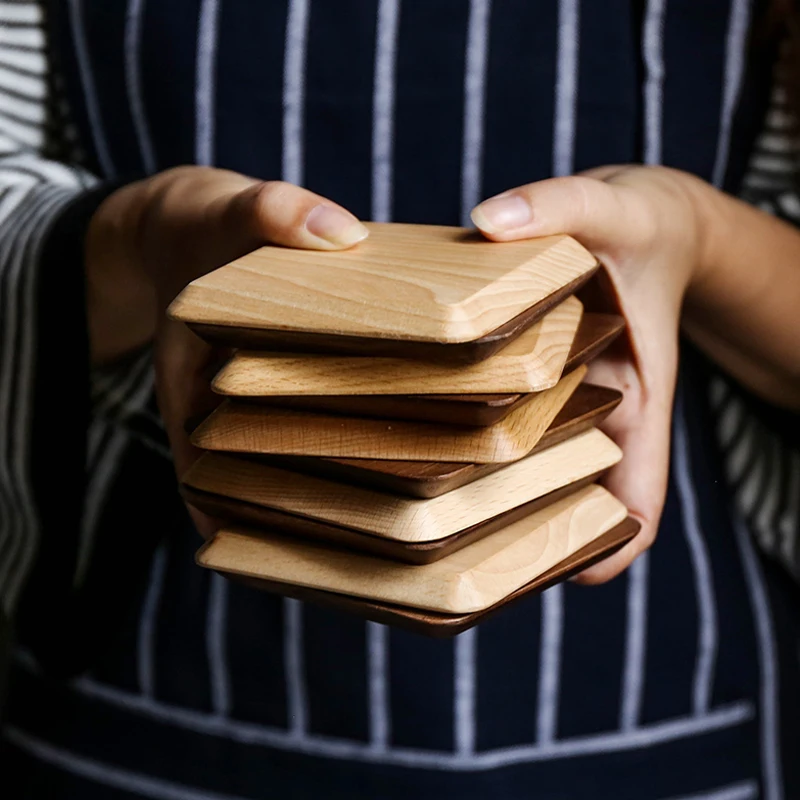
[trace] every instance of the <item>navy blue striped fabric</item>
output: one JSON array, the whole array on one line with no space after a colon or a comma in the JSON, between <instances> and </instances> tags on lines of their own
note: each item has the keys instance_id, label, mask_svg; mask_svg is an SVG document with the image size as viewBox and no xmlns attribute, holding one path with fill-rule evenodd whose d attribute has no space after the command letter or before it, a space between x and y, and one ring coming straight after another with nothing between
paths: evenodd
<instances>
[{"instance_id":1,"label":"navy blue striped fabric","mask_svg":"<svg viewBox=\"0 0 800 800\"><path fill-rule=\"evenodd\" d=\"M129 602L103 607L108 580L94 578L80 641L99 641L84 675L70 682L46 681L25 657L15 667L7 737L10 770L27 797L245 799L269 797L679 800L685 798L790 800L800 796L800 738L797 591L762 564L741 521L733 517L706 401L711 365L687 349L676 409L669 495L659 540L627 574L600 588L562 587L522 602L454 641L431 640L258 593L209 575L193 566L196 537L176 500L173 514L154 509L150 519L167 519L160 551L138 550L130 506L174 490L152 450L132 453L119 472L119 489L104 510L100 536L106 545L89 572L128 571ZM215 164L265 178L297 180L366 217L458 225L472 201L525 182L608 163L660 160L734 189L745 168L766 96L773 53L750 49L750 35L766 4L741 0L362 0L149 0L53 0L51 21L84 146L96 171L108 179L189 162Z\"/></svg>"}]
</instances>

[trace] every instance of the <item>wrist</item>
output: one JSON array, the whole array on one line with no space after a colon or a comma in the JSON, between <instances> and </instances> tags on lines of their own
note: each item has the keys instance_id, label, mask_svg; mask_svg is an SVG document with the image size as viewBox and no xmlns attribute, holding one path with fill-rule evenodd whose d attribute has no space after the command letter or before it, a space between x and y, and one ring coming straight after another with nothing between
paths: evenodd
<instances>
[{"instance_id":1,"label":"wrist","mask_svg":"<svg viewBox=\"0 0 800 800\"><path fill-rule=\"evenodd\" d=\"M136 234L144 208L143 196L146 192L144 181L127 185L110 194L97 209L89 223L85 241L85 261L87 321L92 364L100 364L112 362L145 345L153 338L156 324L156 307L153 287L141 265L136 246Z\"/></svg>"}]
</instances>

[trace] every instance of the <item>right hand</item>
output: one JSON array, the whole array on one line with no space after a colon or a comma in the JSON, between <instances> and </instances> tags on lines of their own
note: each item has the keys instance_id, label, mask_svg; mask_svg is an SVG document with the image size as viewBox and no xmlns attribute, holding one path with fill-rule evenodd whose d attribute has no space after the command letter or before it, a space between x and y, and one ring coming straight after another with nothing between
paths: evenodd
<instances>
[{"instance_id":1,"label":"right hand","mask_svg":"<svg viewBox=\"0 0 800 800\"><path fill-rule=\"evenodd\" d=\"M368 230L347 210L307 190L282 182L263 182L228 171L202 167L179 167L127 186L112 194L98 209L88 230L86 254L88 321L93 363L110 362L154 341L157 397L179 477L198 456L185 433L186 421L210 410L216 402L209 388L210 377L221 356L184 326L165 317L168 305L189 282L267 243L305 249L326 250L347 249L365 238ZM207 537L214 531L210 519L190 509L200 532Z\"/></svg>"}]
</instances>

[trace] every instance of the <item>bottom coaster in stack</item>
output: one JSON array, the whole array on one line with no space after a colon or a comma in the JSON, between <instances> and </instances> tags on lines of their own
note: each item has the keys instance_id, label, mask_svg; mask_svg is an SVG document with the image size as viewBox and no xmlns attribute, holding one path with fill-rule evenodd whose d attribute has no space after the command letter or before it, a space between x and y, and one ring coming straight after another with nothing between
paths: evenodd
<instances>
[{"instance_id":1,"label":"bottom coaster in stack","mask_svg":"<svg viewBox=\"0 0 800 800\"><path fill-rule=\"evenodd\" d=\"M446 636L460 633L520 597L542 590L618 550L638 532L638 524L627 516L627 509L603 488L593 485L580 490L514 522L488 536L425 566L402 564L382 558L271 533L240 528L224 528L198 552L199 565L244 579L263 589L352 612L379 622L398 625L431 635Z\"/></svg>"}]
</instances>

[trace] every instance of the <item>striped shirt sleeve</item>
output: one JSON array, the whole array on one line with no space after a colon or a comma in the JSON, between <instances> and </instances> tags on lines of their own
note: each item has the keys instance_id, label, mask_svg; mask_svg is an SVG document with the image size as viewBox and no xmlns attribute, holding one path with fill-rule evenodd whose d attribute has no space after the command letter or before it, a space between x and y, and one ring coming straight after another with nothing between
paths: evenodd
<instances>
[{"instance_id":1,"label":"striped shirt sleeve","mask_svg":"<svg viewBox=\"0 0 800 800\"><path fill-rule=\"evenodd\" d=\"M84 295L83 244L90 215L114 187L105 185L81 166L81 154L69 117L54 87L43 6L36 0L0 0L0 623L15 619L30 626L81 586L91 558L100 514L114 479L110 449L118 456L131 439L119 429L144 411L152 395L152 370L147 352L117 367L93 374L89 367ZM31 593L40 595L36 603L28 600Z\"/></svg>"},{"instance_id":2,"label":"striped shirt sleeve","mask_svg":"<svg viewBox=\"0 0 800 800\"><path fill-rule=\"evenodd\" d=\"M763 551L779 562L800 582L800 422L796 415L770 407L750 395L725 376L718 375L711 384L711 402L716 414L718 439L722 448L728 481L732 487L738 511L744 516ZM800 227L800 126L784 87L788 78L785 58L777 65L776 84L763 130L757 141L741 196L751 204Z\"/></svg>"}]
</instances>

